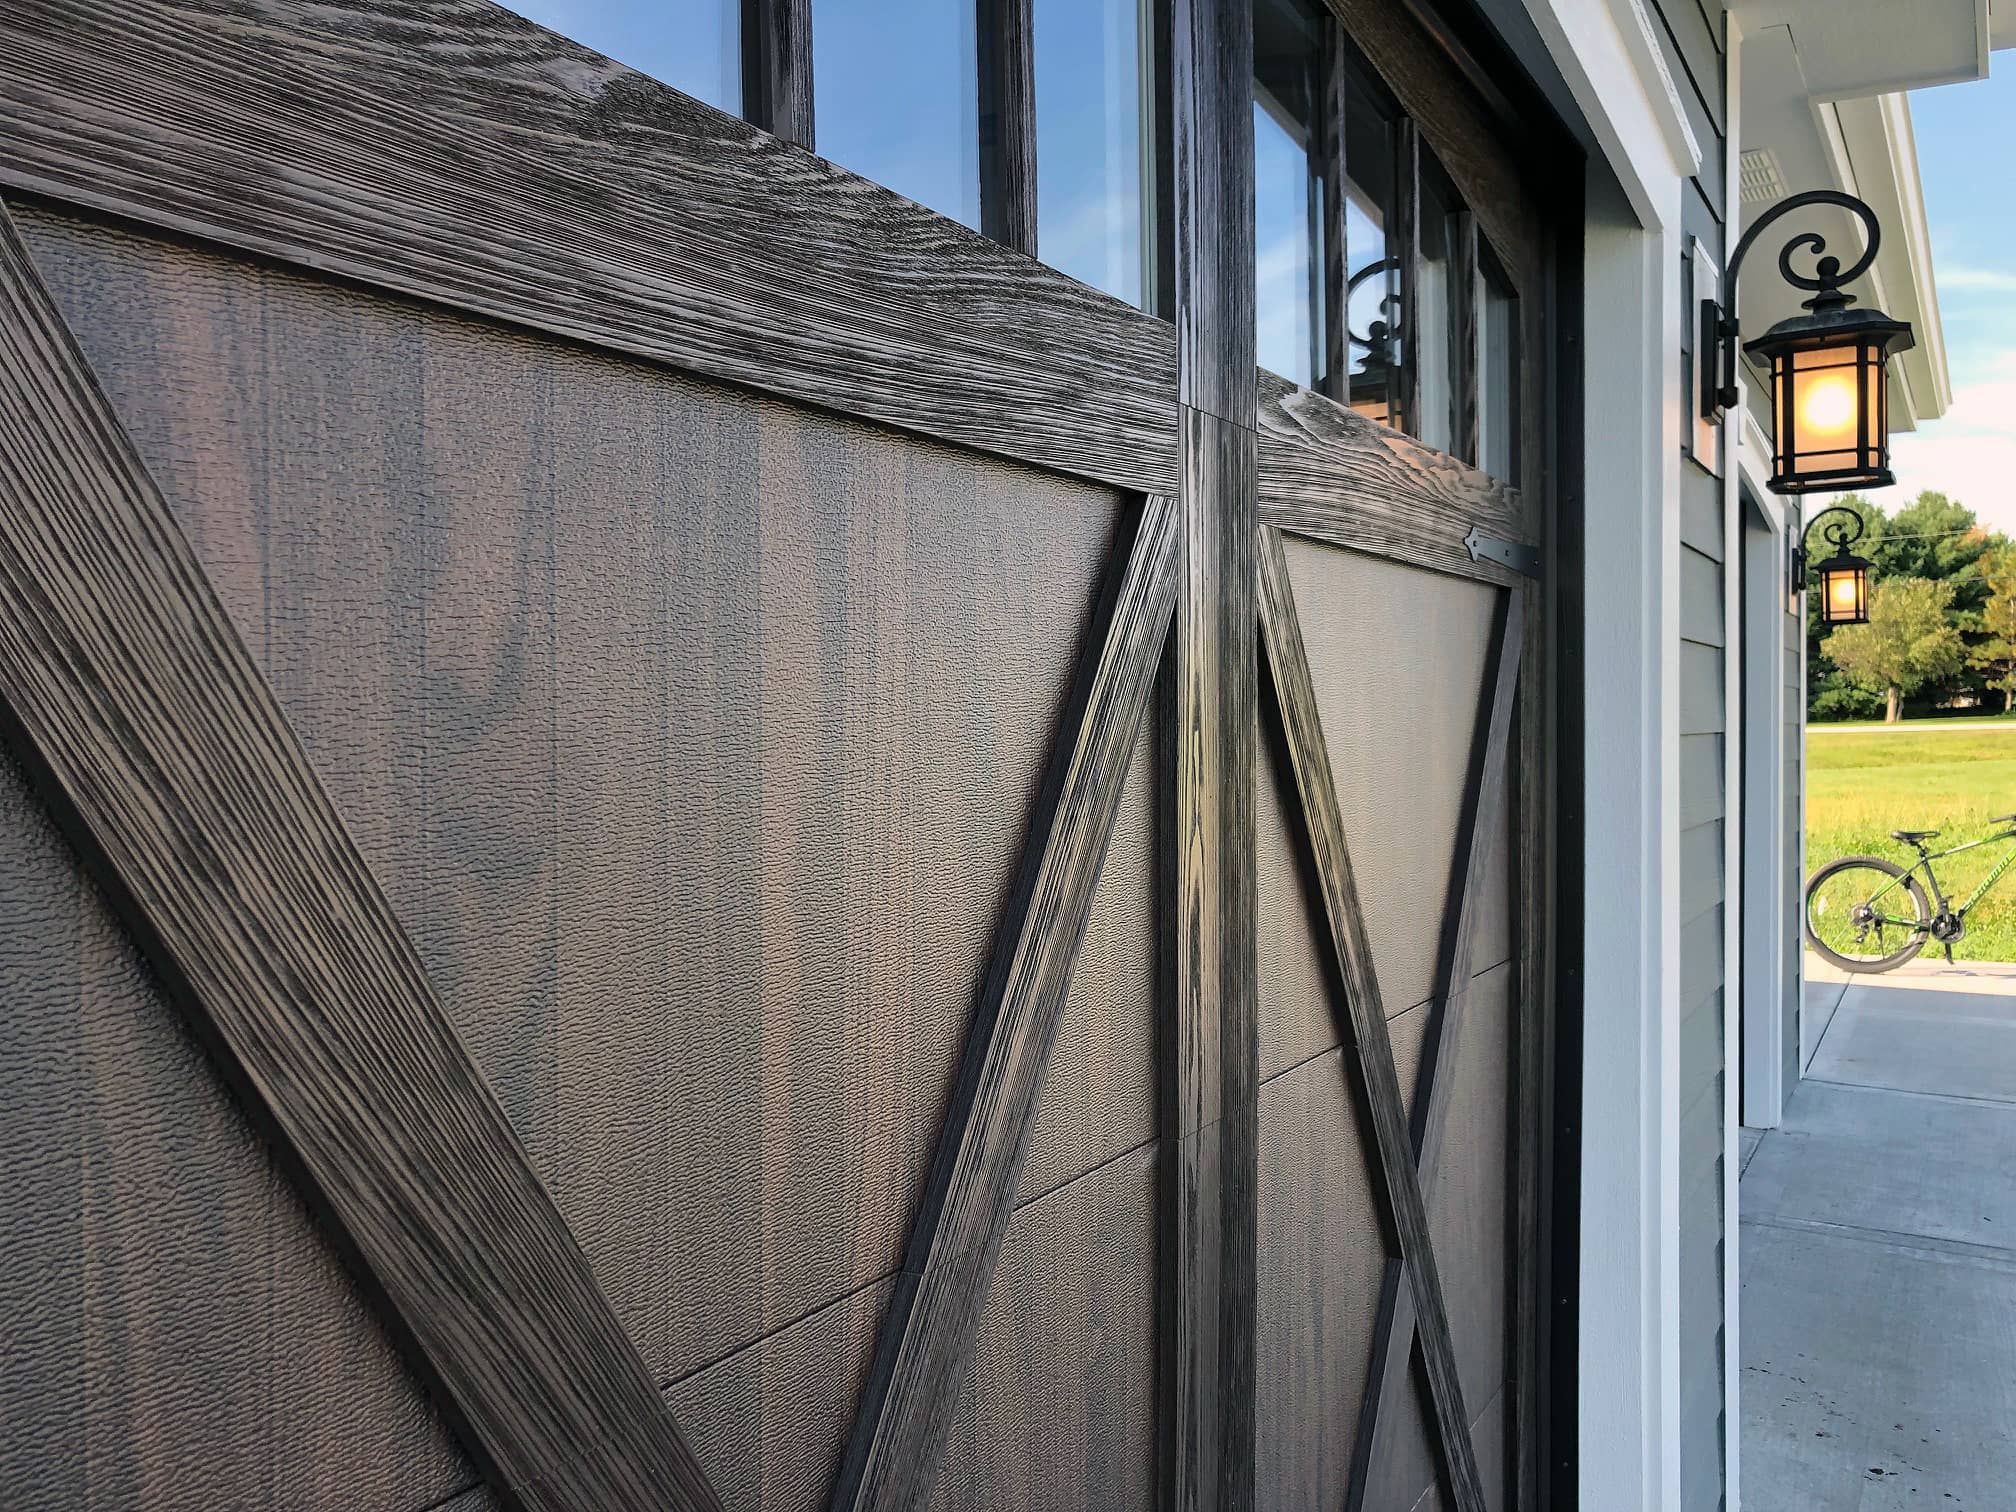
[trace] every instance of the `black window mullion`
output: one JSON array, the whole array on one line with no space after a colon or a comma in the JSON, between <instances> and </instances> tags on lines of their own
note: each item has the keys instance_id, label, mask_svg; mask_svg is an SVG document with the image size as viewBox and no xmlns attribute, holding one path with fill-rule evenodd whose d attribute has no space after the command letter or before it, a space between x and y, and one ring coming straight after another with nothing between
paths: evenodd
<instances>
[{"instance_id":1,"label":"black window mullion","mask_svg":"<svg viewBox=\"0 0 2016 1512\"><path fill-rule=\"evenodd\" d=\"M1421 192L1419 130L1414 121L1404 117L1395 124L1395 225L1389 242L1390 254L1398 263L1400 293L1398 316L1401 362L1399 366L1392 424L1411 434L1420 434L1419 390L1418 301L1421 278Z\"/></svg>"},{"instance_id":2,"label":"black window mullion","mask_svg":"<svg viewBox=\"0 0 2016 1512\"><path fill-rule=\"evenodd\" d=\"M780 138L810 149L814 148L811 0L743 0L744 117L756 126Z\"/></svg>"},{"instance_id":3,"label":"black window mullion","mask_svg":"<svg viewBox=\"0 0 2016 1512\"><path fill-rule=\"evenodd\" d=\"M1477 223L1474 214L1465 208L1454 217L1454 244L1452 248L1450 335L1454 450L1459 459L1474 466L1480 464L1479 407L1480 332L1482 327Z\"/></svg>"},{"instance_id":4,"label":"black window mullion","mask_svg":"<svg viewBox=\"0 0 2016 1512\"><path fill-rule=\"evenodd\" d=\"M994 240L1034 256L1037 248L1036 135L1033 66L1033 0L975 0L979 99L979 165L982 231Z\"/></svg>"},{"instance_id":5,"label":"black window mullion","mask_svg":"<svg viewBox=\"0 0 2016 1512\"><path fill-rule=\"evenodd\" d=\"M1346 149L1347 59L1348 48L1342 26L1334 15L1325 12L1319 82L1318 135L1322 198L1320 237L1323 252L1321 272L1322 349L1316 366L1318 390L1338 403L1349 404L1350 340L1349 336Z\"/></svg>"}]
</instances>

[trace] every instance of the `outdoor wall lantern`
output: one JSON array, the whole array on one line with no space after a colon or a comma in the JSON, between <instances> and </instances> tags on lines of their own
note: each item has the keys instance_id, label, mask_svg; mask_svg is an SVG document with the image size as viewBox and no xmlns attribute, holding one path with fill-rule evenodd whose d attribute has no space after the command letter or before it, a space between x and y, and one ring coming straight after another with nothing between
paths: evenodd
<instances>
[{"instance_id":1,"label":"outdoor wall lantern","mask_svg":"<svg viewBox=\"0 0 2016 1512\"><path fill-rule=\"evenodd\" d=\"M1871 562L1849 552L1849 546L1862 536L1866 527L1859 513L1838 504L1823 511L1807 524L1795 557L1795 590L1802 593L1807 585L1807 556L1803 540L1815 527L1835 514L1846 518L1826 525L1821 533L1835 548L1834 554L1816 565L1821 597L1818 616L1823 624L1832 627L1867 623L1869 618L1868 574Z\"/></svg>"},{"instance_id":2,"label":"outdoor wall lantern","mask_svg":"<svg viewBox=\"0 0 2016 1512\"><path fill-rule=\"evenodd\" d=\"M1354 410L1384 424L1397 424L1395 415L1400 361L1395 349L1401 335L1397 295L1389 294L1380 299L1377 312L1384 318L1373 320L1364 336L1349 328L1350 297L1360 286L1373 277L1399 270L1399 261L1393 257L1368 264L1348 280L1345 292L1346 333L1351 344L1364 350L1358 371L1349 377L1349 406Z\"/></svg>"},{"instance_id":3,"label":"outdoor wall lantern","mask_svg":"<svg viewBox=\"0 0 2016 1512\"><path fill-rule=\"evenodd\" d=\"M1825 238L1810 232L1794 237L1778 253L1780 272L1795 287L1817 291L1802 307L1811 313L1782 321L1743 348L1770 368L1775 435L1771 491L1787 495L1894 484L1888 458L1886 359L1915 345L1911 326L1874 309L1850 310L1856 300L1842 289L1872 266L1880 245L1880 225L1873 211L1859 199L1835 190L1813 190L1783 199L1748 229L1738 243L1728 267L1729 309L1704 299L1701 312L1702 414L1714 420L1736 404L1737 278L1743 258L1760 232L1787 213L1815 204L1836 204L1856 214L1868 227L1865 254L1844 273L1837 257L1819 255L1813 278L1794 272L1790 258L1801 246L1824 254Z\"/></svg>"}]
</instances>

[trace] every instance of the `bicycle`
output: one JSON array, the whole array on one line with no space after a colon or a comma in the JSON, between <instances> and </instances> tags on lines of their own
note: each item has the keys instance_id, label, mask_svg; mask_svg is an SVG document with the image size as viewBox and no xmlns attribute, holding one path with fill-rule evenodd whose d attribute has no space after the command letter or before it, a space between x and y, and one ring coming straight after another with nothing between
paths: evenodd
<instances>
[{"instance_id":1,"label":"bicycle","mask_svg":"<svg viewBox=\"0 0 2016 1512\"><path fill-rule=\"evenodd\" d=\"M1828 863L1813 874L1806 887L1805 935L1826 960L1849 972L1878 973L1892 970L1915 957L1929 941L1941 944L1950 964L1953 944L1964 937L1966 917L2016 860L2016 846L2003 856L1985 880L1956 908L1951 906L1931 867L1934 861L1997 842L2016 841L2016 828L1932 854L1924 842L1938 838L1940 831L1894 831L1892 837L1917 850L1919 859L1906 868L1877 856L1849 856ZM1992 818L1988 823L2016 825L2016 814ZM1931 890L1931 900L1915 876L1921 869Z\"/></svg>"}]
</instances>

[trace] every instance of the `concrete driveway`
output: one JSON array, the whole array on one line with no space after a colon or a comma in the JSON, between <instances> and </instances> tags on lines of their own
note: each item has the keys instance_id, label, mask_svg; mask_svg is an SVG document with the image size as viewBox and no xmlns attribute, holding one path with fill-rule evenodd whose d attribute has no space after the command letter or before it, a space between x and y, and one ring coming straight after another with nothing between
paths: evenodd
<instances>
[{"instance_id":1,"label":"concrete driveway","mask_svg":"<svg viewBox=\"0 0 2016 1512\"><path fill-rule=\"evenodd\" d=\"M2016 1508L2016 967L1916 963L1885 977L1846 978L1809 956L1810 1065L1778 1130L1744 1132L1741 1184L1743 1502L1755 1512L2006 1512Z\"/></svg>"}]
</instances>

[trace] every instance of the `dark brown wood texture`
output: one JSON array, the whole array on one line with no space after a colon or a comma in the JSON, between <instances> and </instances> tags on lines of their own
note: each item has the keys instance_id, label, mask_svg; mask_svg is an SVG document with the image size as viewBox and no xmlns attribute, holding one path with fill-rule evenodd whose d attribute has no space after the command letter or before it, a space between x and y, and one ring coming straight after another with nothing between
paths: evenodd
<instances>
[{"instance_id":1,"label":"dark brown wood texture","mask_svg":"<svg viewBox=\"0 0 2016 1512\"><path fill-rule=\"evenodd\" d=\"M1403 1100L1342 824L1279 532L1263 526L1259 546L1260 611L1276 706L1297 782L1303 816L1343 990L1339 1009L1375 1152L1381 1193L1405 1275L1420 1316L1418 1339L1438 1429L1438 1441L1458 1512L1484 1512L1485 1504L1422 1193L1413 1158Z\"/></svg>"},{"instance_id":2,"label":"dark brown wood texture","mask_svg":"<svg viewBox=\"0 0 2016 1512\"><path fill-rule=\"evenodd\" d=\"M1454 1069L1472 984L1477 921L1493 852L1502 843L1505 784L1516 687L1525 646L1523 593L1510 589L1504 595L1469 777L1463 822L1452 867L1433 1020L1420 1056L1409 1122L1424 1202L1433 1202L1455 1077ZM1361 1404L1346 1512L1360 1512L1394 1450L1391 1417L1405 1405L1417 1320L1415 1301L1398 1261L1389 1260L1383 1277L1370 1380Z\"/></svg>"},{"instance_id":3,"label":"dark brown wood texture","mask_svg":"<svg viewBox=\"0 0 2016 1512\"><path fill-rule=\"evenodd\" d=\"M979 163L983 231L1008 247L1032 255L1038 250L1033 0L977 0L977 44L979 63Z\"/></svg>"},{"instance_id":4,"label":"dark brown wood texture","mask_svg":"<svg viewBox=\"0 0 2016 1512\"><path fill-rule=\"evenodd\" d=\"M1251 1506L1257 1043L1253 982L1252 779L1255 745L1251 530L1239 541L1232 522L1251 518L1253 433L1196 410L1185 410L1189 467L1184 499L1183 590L1178 609L1172 730L1175 784L1170 845L1174 876L1167 939L1176 986L1165 1054L1165 1129L1175 1143L1165 1171L1162 1254L1164 1267L1165 1503L1177 1512Z\"/></svg>"},{"instance_id":5,"label":"dark brown wood texture","mask_svg":"<svg viewBox=\"0 0 2016 1512\"><path fill-rule=\"evenodd\" d=\"M1252 123L1253 51L1251 0L1174 0L1169 9L1172 147L1175 177L1170 234L1174 242L1175 311L1179 402L1249 430L1255 423L1255 244Z\"/></svg>"},{"instance_id":6,"label":"dark brown wood texture","mask_svg":"<svg viewBox=\"0 0 2016 1512\"><path fill-rule=\"evenodd\" d=\"M812 0L741 0L744 56L744 110L750 122L785 141L809 149L816 146L812 70Z\"/></svg>"},{"instance_id":7,"label":"dark brown wood texture","mask_svg":"<svg viewBox=\"0 0 2016 1512\"><path fill-rule=\"evenodd\" d=\"M990 946L1123 505L1109 492L479 322L38 212L29 231L108 386L449 1001L447 1005L569 1219L725 1500L758 1488L779 1512L824 1502L875 1335L836 1322L898 1267ZM1020 1201L1064 1186L1156 1136L1153 772L1138 752L1035 1122ZM1063 1298L1146 1283L1149 1243L1124 1272L1113 1249L1023 1261ZM1051 1404L1092 1398L1057 1374Z\"/></svg>"},{"instance_id":8,"label":"dark brown wood texture","mask_svg":"<svg viewBox=\"0 0 2016 1512\"><path fill-rule=\"evenodd\" d=\"M0 182L205 238L1125 488L1171 496L1177 483L1174 337L1168 325L479 0L442 0L399 30L317 31L304 0L263 0L249 20L225 0L50 0L0 13ZM543 88L511 88L534 63L548 68Z\"/></svg>"},{"instance_id":9,"label":"dark brown wood texture","mask_svg":"<svg viewBox=\"0 0 2016 1512\"><path fill-rule=\"evenodd\" d=\"M0 1312L8 1363L0 1375L0 1479L9 1506L50 1509L147 1507L152 1512L214 1512L221 1507L284 1507L301 1512L430 1506L475 1476L261 1139L190 1035L11 757L0 755L0 1080L0 1179L6 1190Z\"/></svg>"},{"instance_id":10,"label":"dark brown wood texture","mask_svg":"<svg viewBox=\"0 0 2016 1512\"><path fill-rule=\"evenodd\" d=\"M970 1363L974 1334L1006 1228L1041 1085L1127 770L1176 602L1180 543L1178 508L1172 500L1148 499L1093 672L1065 726L1068 760L1053 779L1056 789L1032 839L1031 858L1015 896L974 1024L932 1170L832 1502L835 1511L909 1512L926 1506L955 1396Z\"/></svg>"},{"instance_id":11,"label":"dark brown wood texture","mask_svg":"<svg viewBox=\"0 0 2016 1512\"><path fill-rule=\"evenodd\" d=\"M358 12L293 0L45 0L0 22L0 182L453 307L1176 501L1182 571L1167 724L1170 878L1163 1146L1146 1154L1147 1088L1125 1083L1125 1116L1094 1140L1054 1096L1122 1064L1103 1028L1075 1047L1067 1009L1056 1068L1022 1124L1027 1163L986 1201L1003 1279L987 1289L984 1266L892 1275L893 1256L955 1060L963 991L874 1058L902 1074L817 1073L842 1103L790 1091L827 1048L851 1058L857 1017L880 1023L886 951L848 943L831 974L807 965L831 934L818 907L752 976L728 958L704 1000L728 1012L694 1086L739 1063L732 1008L835 998L835 1034L768 1028L747 1132L784 1147L844 1107L832 1170L870 1173L843 1256L790 1189L761 1164L766 1233L744 1242L696 1222L669 1268L638 1262L646 1221L683 1168L675 1148L643 1185L610 1184L602 1149L638 1104L682 1096L648 1040L675 1032L620 951L595 953L568 1014L585 1028L520 1039L476 1016L461 1022L654 1371L727 1496L804 1507L819 1495L881 1315L929 1318L933 1278L957 1298L945 1373L914 1356L912 1405L896 1415L922 1461L893 1469L889 1504L920 1505L932 1459L961 1456L936 1504L1068 1506L1068 1486L1117 1506L1142 1500L1129 1454L1059 1475L1046 1500L984 1435L1027 1429L1002 1403L1041 1391L1038 1341L997 1342L1016 1314L1000 1287L1056 1276L1058 1305L1138 1309L1141 1242L1123 1182L1160 1170L1160 1500L1181 1509L1252 1505L1257 1075L1254 937L1255 513L1311 540L1490 584L1517 581L1462 549L1468 530L1529 541L1528 499L1333 402L1253 373L1249 16L1238 0L1185 0L1171 17L1175 331L479 0L426 0ZM365 402L358 434L427 439L400 486L432 500L427 464L522 513L424 513L407 544L417 558L478 529L466 594L445 605L419 595L444 647L474 626L496 667L459 690L471 720L488 719L521 672L489 578L592 558L680 563L715 549L539 503L579 466L553 437L600 437L590 469L628 468L629 417L658 412L647 378L692 402L690 381L541 344L631 376L548 410L548 374L494 395L494 413L536 416L529 433L453 459L430 450L472 415L429 357L412 416ZM438 826L398 908L460 913L421 942L428 964L451 936L467 989L553 965L509 937L484 950L478 926L505 908L557 906L615 941L642 940L668 908L640 854L566 903L587 857L650 845L634 814L612 814L522 874L515 851ZM943 486L915 459L827 490L833 458L784 435L777 405L723 393L700 406L722 442L691 483L728 539L771 497L801 500L828 561L918 550L880 500ZM676 643L691 627L657 619L647 575L612 574L613 623L552 612L553 687L594 687L575 712L651 704L665 678L614 633L629 622ZM651 770L649 750L595 739L563 746L570 704L556 691L549 711L510 708L443 783L487 782L499 749L527 742L552 756L549 778L522 785L526 811L552 814ZM813 851L820 804L835 787L891 788L915 763L819 765L794 786L700 755L695 793L762 792L758 830L708 811L685 818L709 868L780 826ZM185 347L186 390L162 398L162 456L201 476L188 434L238 438L303 349L240 370L223 405L199 352L214 330L184 323L163 349ZM366 772L404 773L407 750L368 750L370 722L336 717L360 657L335 644L296 663L294 686L327 716L311 749L358 746L343 809L373 816L373 867L400 849ZM240 624L306 647L315 633L288 598L234 600L294 523L282 490L235 526L222 499L213 568ZM814 635L793 638L790 585L852 625L857 590L765 553L763 664L845 676ZM1141 1407L1092 1401L1098 1376L1140 1379L1142 1353L1078 1353L1053 1365L1085 1398L1085 1418L1058 1408L1057 1440L1097 1420L1128 1442ZM972 918L994 918L1014 850L945 847ZM728 743L751 723L725 661L677 705ZM347 520L335 499L300 539L331 531L330 564L354 572L401 532ZM785 733L841 708L772 689L757 708L763 730ZM810 137L809 30L785 27L797 99ZM1026 820L1019 754L998 760L1005 830ZM856 1122L893 1097L892 1137L855 1159ZM1451 149L1429 132L1467 197L1496 159ZM673 444L635 486L676 496L685 455ZM301 457L298 480L344 473L273 434L257 453ZM1020 743L1039 751L1055 703L1040 667L1028 702L1046 707ZM809 1383L807 1413L769 1417L784 1380ZM861 684L863 698L900 697L901 658ZM1101 1249L1063 1193L1112 1213ZM950 976L978 974L952 930L936 952ZM582 1100L590 1132L556 1138L549 1116ZM710 1177L700 1208L734 1214L739 1187ZM1429 1361L1445 1442L1454 1376ZM580 1031L609 1039L581 1063L557 1052ZM848 906L883 907L873 879L848 886ZM491 874L432 895L480 854ZM132 393L149 395L139 342L127 358ZM1479 218L1502 231L1504 196L1484 193ZM809 23L806 0L752 5ZM358 351L404 352L358 324ZM697 1269L716 1243L752 1258ZM1152 1026L1156 993L1146 993L1126 1022ZM871 605L876 636L910 631ZM1376 944L1382 899L1360 900Z\"/></svg>"},{"instance_id":12,"label":"dark brown wood texture","mask_svg":"<svg viewBox=\"0 0 2016 1512\"><path fill-rule=\"evenodd\" d=\"M1165 1164L1162 1193L1161 1504L1169 1512L1250 1512L1254 1497L1257 1109L1253 816L1255 643L1253 531L1257 476L1251 0L1176 0L1169 10L1174 308L1177 335L1183 553L1170 733L1175 780L1168 845L1172 873L1167 930L1173 1013L1164 1047Z\"/></svg>"},{"instance_id":13,"label":"dark brown wood texture","mask_svg":"<svg viewBox=\"0 0 2016 1512\"><path fill-rule=\"evenodd\" d=\"M369 1276L499 1494L524 1509L718 1504L503 1111L450 1026L414 953L163 500L104 400L4 212L0 212L0 420L6 503L0 507L0 684L12 733L189 1012L281 1134L316 1199Z\"/></svg>"},{"instance_id":14,"label":"dark brown wood texture","mask_svg":"<svg viewBox=\"0 0 2016 1512\"><path fill-rule=\"evenodd\" d=\"M1487 560L1473 561L1463 542L1473 527L1500 539L1530 544L1520 493L1453 458L1322 397L1261 374L1259 519L1298 535L1420 567L1510 586L1520 575Z\"/></svg>"}]
</instances>

